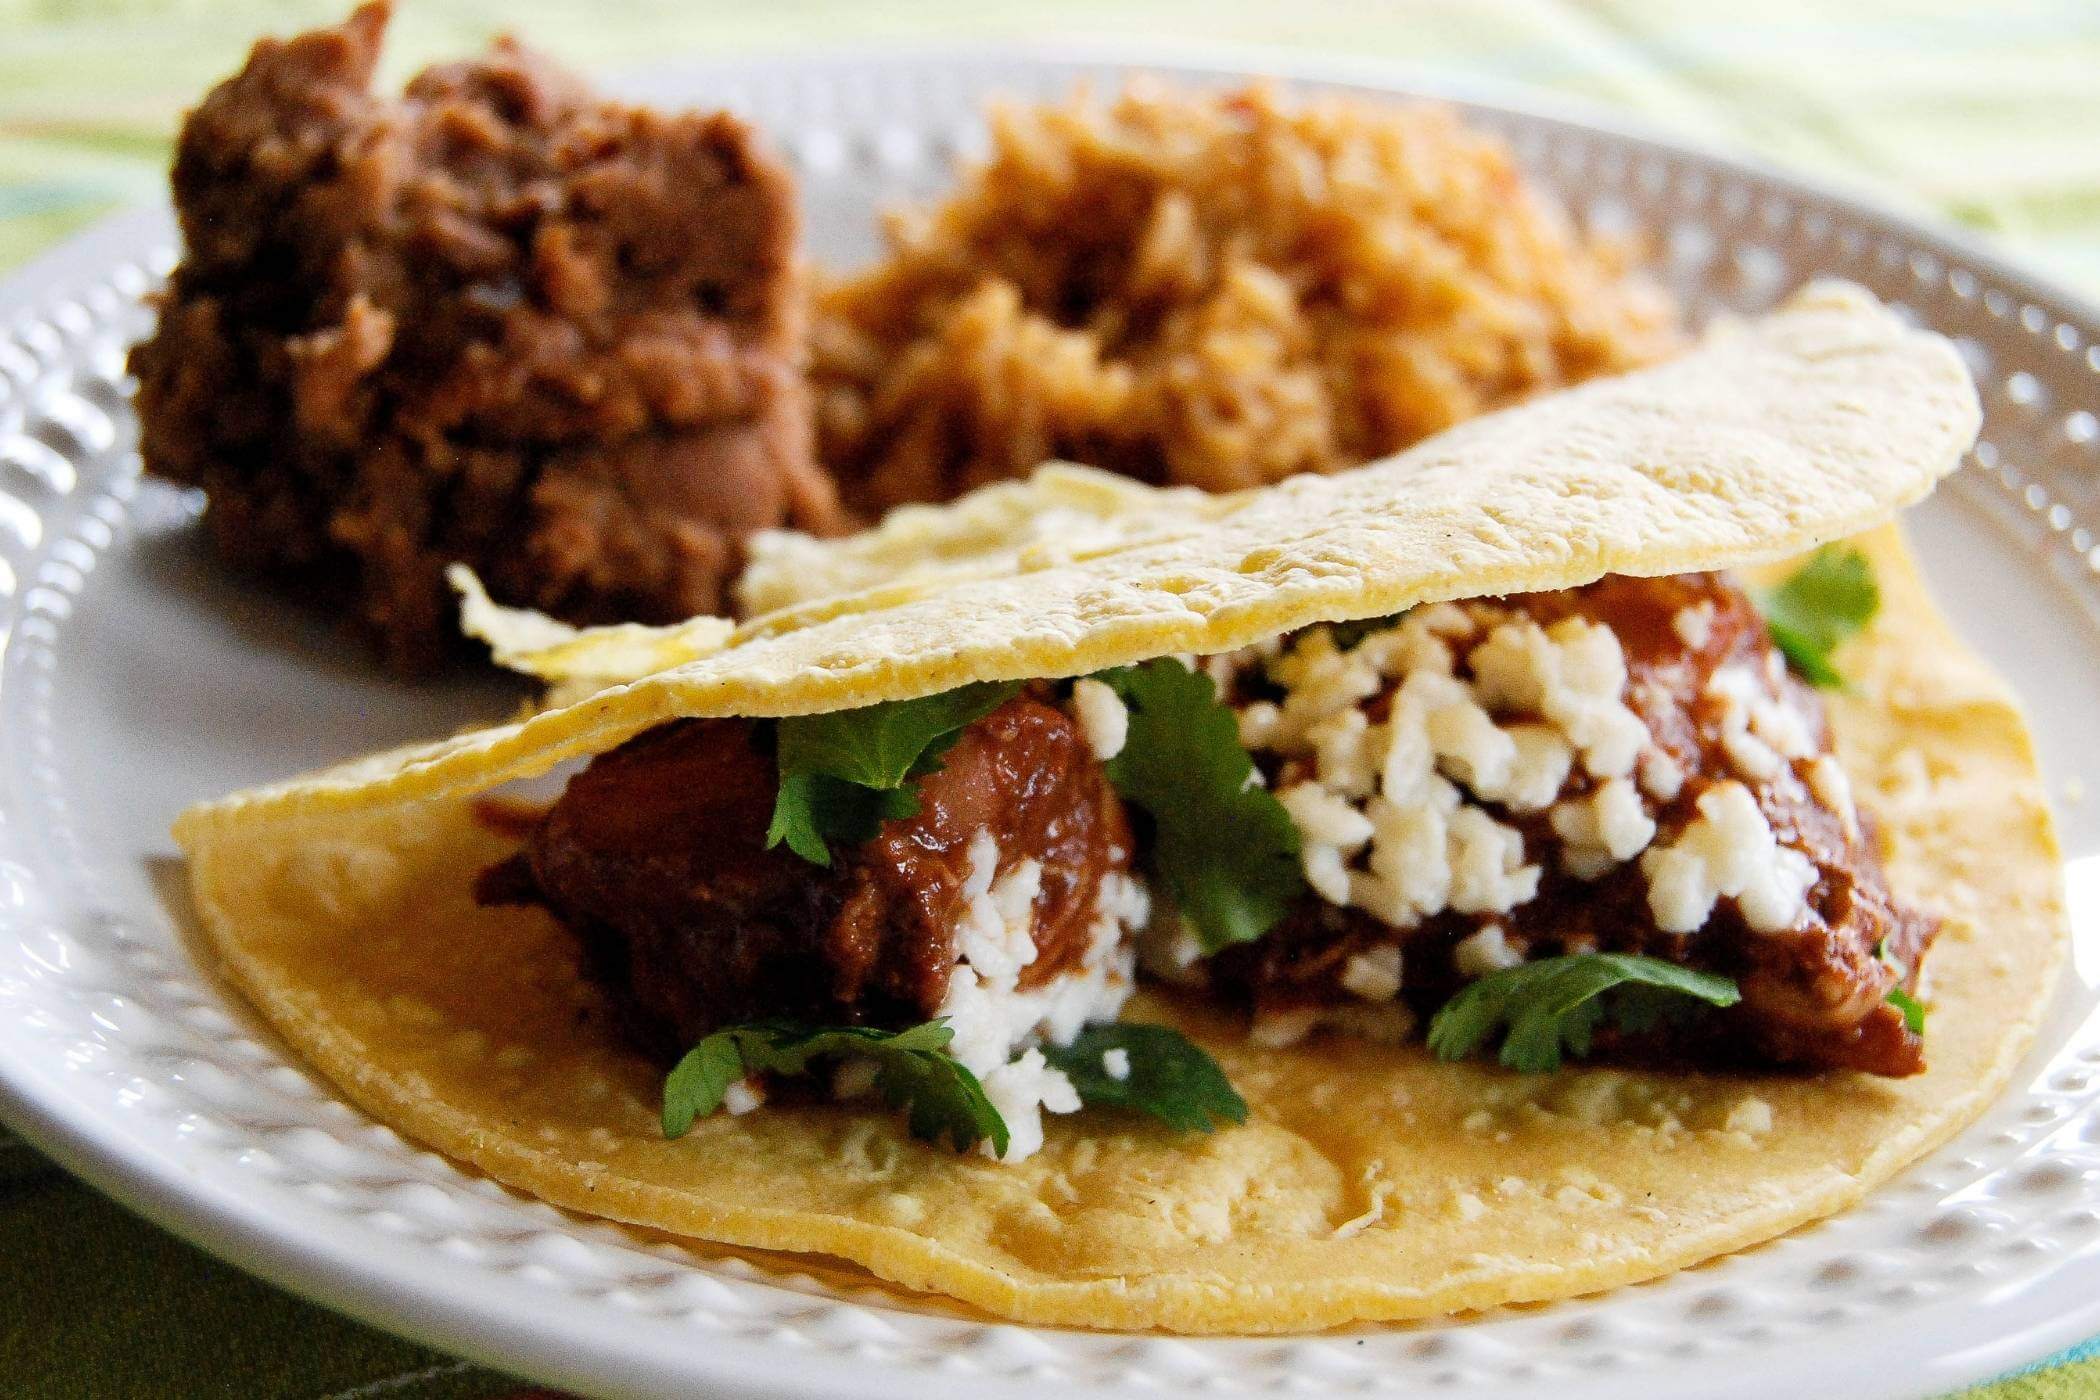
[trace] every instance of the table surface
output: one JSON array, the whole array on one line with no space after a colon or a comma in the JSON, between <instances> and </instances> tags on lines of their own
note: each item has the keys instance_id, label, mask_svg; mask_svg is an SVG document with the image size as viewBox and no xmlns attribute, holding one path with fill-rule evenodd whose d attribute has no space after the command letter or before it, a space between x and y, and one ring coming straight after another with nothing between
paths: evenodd
<instances>
[{"instance_id":1,"label":"table surface","mask_svg":"<svg viewBox=\"0 0 2100 1400\"><path fill-rule=\"evenodd\" d=\"M396 80L432 58L469 52L506 27L586 70L606 71L674 54L752 52L810 44L1194 38L1298 53L1345 52L1551 90L1632 111L1686 139L1754 152L1851 186L1920 217L1954 220L1995 237L2010 254L2100 300L2100 7L2077 0L1858 0L1842 9L1810 0L1762 0L1756 7L1692 7L1637 0L1062 0L1052 5L1003 0L778 0L761 7L718 0L505 0L414 0L396 19L384 77ZM445 1400L535 1395L518 1382L372 1331L250 1279L109 1205L0 1131L0 1296L38 1302L0 1310L0 1392L13 1397L280 1396L300 1400ZM183 108L233 67L255 36L334 21L348 0L0 0L0 274L114 208L164 199L167 145ZM2100 1349L2092 1345L1970 1394L1969 1400L2062 1400L2100 1394Z\"/></svg>"}]
</instances>

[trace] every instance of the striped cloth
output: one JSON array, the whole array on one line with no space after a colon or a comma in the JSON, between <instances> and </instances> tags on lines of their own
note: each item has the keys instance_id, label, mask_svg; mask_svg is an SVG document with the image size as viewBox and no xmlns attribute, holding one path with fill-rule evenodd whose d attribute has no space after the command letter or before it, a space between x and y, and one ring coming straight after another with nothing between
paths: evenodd
<instances>
[{"instance_id":1,"label":"striped cloth","mask_svg":"<svg viewBox=\"0 0 2100 1400\"><path fill-rule=\"evenodd\" d=\"M511 26L582 67L605 68L679 52L716 53L875 41L1059 38L1189 38L1376 56L1559 91L1636 112L1692 140L1741 147L1862 188L1888 203L1990 232L2012 253L2099 299L2100 295L2100 8L2082 0L1856 0L1843 8L1807 0L1764 0L1756 6L1690 7L1651 0L1414 0L1404 5L1330 0L1061 0L1053 9L1010 0L784 0L737 6L658 0L587 6L555 0L416 0L397 18L388 63L394 77ZM124 1215L0 1134L0 1298L0 1394L25 1397L280 1396L295 1400L457 1400L526 1395L517 1382L381 1335L265 1287ZM0 0L0 272L114 208L163 198L167 142L181 108L234 65L255 35L334 21L348 0ZM2100 1344L2092 1344L1972 1393L1966 1400L2067 1400L2100 1394Z\"/></svg>"}]
</instances>

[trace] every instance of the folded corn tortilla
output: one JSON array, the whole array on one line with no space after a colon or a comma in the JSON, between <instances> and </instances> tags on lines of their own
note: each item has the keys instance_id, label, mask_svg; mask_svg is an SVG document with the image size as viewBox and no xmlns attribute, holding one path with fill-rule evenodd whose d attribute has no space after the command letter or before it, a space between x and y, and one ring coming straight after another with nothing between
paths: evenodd
<instances>
[{"instance_id":1,"label":"folded corn tortilla","mask_svg":"<svg viewBox=\"0 0 2100 1400\"><path fill-rule=\"evenodd\" d=\"M1421 601L1573 586L1608 572L1655 574L1771 561L1881 522L1952 468L1975 432L1979 410L1957 357L1849 288L1815 288L1766 321L1730 331L1674 363L1487 417L1380 465L1236 496L1142 506L1152 517L1077 550L1048 552L960 509L917 517L931 543L916 553L898 531L839 593L760 617L711 653L520 722L394 752L190 810L177 823L204 927L234 979L284 1037L369 1112L408 1135L554 1204L720 1244L828 1255L1023 1322L1203 1332L1279 1332L1560 1297L1665 1273L1840 1209L1960 1128L1999 1090L2032 1037L2067 946L2055 845L2029 740L2008 695L1939 622L1892 527L1861 537L1883 590L1880 616L1838 656L1852 686L1829 700L1839 756L1884 831L1892 886L1945 920L1927 967L1930 1071L1916 1078L1670 1073L1582 1067L1537 1077L1334 1036L1284 1051L1248 1045L1237 1017L1142 995L1126 1015L1172 1022L1214 1054L1250 1104L1248 1124L1203 1137L1096 1112L1056 1119L1034 1158L1005 1165L915 1141L893 1116L821 1104L711 1118L670 1142L657 1123L661 1068L626 1047L570 936L538 909L477 907L471 882L510 846L472 817L472 797L677 717L808 713L913 697L976 680L1071 675L1173 652L1216 652L1313 622L1382 615Z\"/></svg>"}]
</instances>

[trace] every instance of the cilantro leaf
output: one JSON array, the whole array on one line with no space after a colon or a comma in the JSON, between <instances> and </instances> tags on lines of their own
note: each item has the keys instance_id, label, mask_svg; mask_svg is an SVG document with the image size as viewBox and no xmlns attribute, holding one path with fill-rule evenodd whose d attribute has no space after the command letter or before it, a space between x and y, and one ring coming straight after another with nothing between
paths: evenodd
<instances>
[{"instance_id":1,"label":"cilantro leaf","mask_svg":"<svg viewBox=\"0 0 2100 1400\"><path fill-rule=\"evenodd\" d=\"M686 1054L665 1078L662 1105L662 1129L667 1139L684 1136L696 1119L710 1115L719 1108L729 1087L745 1077L744 1063L733 1032L711 1034Z\"/></svg>"},{"instance_id":2,"label":"cilantro leaf","mask_svg":"<svg viewBox=\"0 0 2100 1400\"><path fill-rule=\"evenodd\" d=\"M1239 739L1234 712L1219 700L1211 679L1170 657L1097 674L1121 697L1131 714L1125 747L1105 768L1120 795L1149 814L1154 828L1154 866L1207 952L1258 938L1280 920L1303 889L1297 830L1280 803L1263 787L1252 785L1253 763Z\"/></svg>"},{"instance_id":3,"label":"cilantro leaf","mask_svg":"<svg viewBox=\"0 0 2100 1400\"><path fill-rule=\"evenodd\" d=\"M1914 1034L1921 1034L1925 1031L1927 1012L1923 1004L1899 985L1891 986L1886 998L1888 1003L1895 1006L1901 1012L1907 1029Z\"/></svg>"},{"instance_id":4,"label":"cilantro leaf","mask_svg":"<svg viewBox=\"0 0 2100 1400\"><path fill-rule=\"evenodd\" d=\"M933 696L817 715L787 717L776 722L779 789L764 843L768 850L785 842L798 856L822 866L830 865L830 841L854 844L870 839L883 821L914 814L917 800L903 787L908 780L934 770L940 757L968 726L1008 701L1019 689L1018 683L974 683Z\"/></svg>"},{"instance_id":5,"label":"cilantro leaf","mask_svg":"<svg viewBox=\"0 0 2100 1400\"><path fill-rule=\"evenodd\" d=\"M813 864L828 867L831 862L828 840L837 840L850 845L871 839L885 820L916 814L917 798L904 788L883 791L862 787L822 773L800 772L782 776L765 842L768 849L785 841L792 851Z\"/></svg>"},{"instance_id":6,"label":"cilantro leaf","mask_svg":"<svg viewBox=\"0 0 2100 1400\"><path fill-rule=\"evenodd\" d=\"M815 1062L853 1056L871 1058L877 1065L875 1087L889 1107L906 1109L912 1135L930 1142L947 1141L960 1151L988 1139L1000 1155L1008 1148L1008 1129L974 1074L944 1050L954 1033L942 1018L897 1033L862 1027L811 1027L772 1020L728 1027L707 1036L681 1059L664 1081L662 1127L667 1138L683 1136L697 1119L716 1112L730 1086L749 1075L804 1076Z\"/></svg>"},{"instance_id":7,"label":"cilantro leaf","mask_svg":"<svg viewBox=\"0 0 2100 1400\"><path fill-rule=\"evenodd\" d=\"M1886 1002L1894 1006L1901 1012L1907 1029L1914 1034L1923 1034L1926 1025L1927 1011L1923 1003L1903 988L1902 981L1907 975L1907 968L1893 955L1885 938L1876 944L1875 955L1877 960L1892 970L1896 979L1885 996Z\"/></svg>"},{"instance_id":8,"label":"cilantro leaf","mask_svg":"<svg viewBox=\"0 0 2100 1400\"><path fill-rule=\"evenodd\" d=\"M867 789L898 789L931 747L944 738L951 743L961 730L1003 704L1019 689L1018 684L985 682L909 701L890 702L849 710L780 719L778 749L781 771L821 773Z\"/></svg>"},{"instance_id":9,"label":"cilantro leaf","mask_svg":"<svg viewBox=\"0 0 2100 1400\"><path fill-rule=\"evenodd\" d=\"M1112 1023L1088 1027L1067 1047L1042 1047L1046 1062L1067 1075L1085 1105L1125 1108L1147 1113L1175 1130L1211 1132L1220 1122L1245 1123L1248 1107L1210 1055L1171 1028L1148 1024ZM1128 1074L1120 1080L1108 1073L1102 1056L1118 1049L1128 1056Z\"/></svg>"},{"instance_id":10,"label":"cilantro leaf","mask_svg":"<svg viewBox=\"0 0 2100 1400\"><path fill-rule=\"evenodd\" d=\"M1433 1016L1428 1033L1429 1048L1442 1060L1460 1059L1479 1051L1498 1029L1507 1028L1499 1055L1500 1063L1523 1072L1549 1072L1559 1067L1564 1054L1580 1058L1588 1053L1594 1032L1608 1017L1621 1029L1638 1034L1700 1002L1717 1007L1733 1006L1741 997L1733 980L1634 954L1580 953L1543 959L1495 972L1466 986Z\"/></svg>"},{"instance_id":11,"label":"cilantro leaf","mask_svg":"<svg viewBox=\"0 0 2100 1400\"><path fill-rule=\"evenodd\" d=\"M1828 546L1817 551L1806 564L1774 588L1756 590L1753 595L1766 620L1768 633L1796 671L1813 685L1826 689L1842 686L1842 679L1830 658L1837 645L1871 621L1879 606L1879 590L1866 557L1856 549Z\"/></svg>"}]
</instances>

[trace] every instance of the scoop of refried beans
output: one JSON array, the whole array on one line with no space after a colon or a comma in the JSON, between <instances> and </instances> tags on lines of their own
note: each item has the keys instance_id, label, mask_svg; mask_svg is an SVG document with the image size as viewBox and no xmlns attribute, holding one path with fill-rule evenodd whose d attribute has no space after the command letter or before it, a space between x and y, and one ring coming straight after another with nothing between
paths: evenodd
<instances>
[{"instance_id":1,"label":"scoop of refried beans","mask_svg":"<svg viewBox=\"0 0 2100 1400\"><path fill-rule=\"evenodd\" d=\"M833 853L828 869L763 843L779 782L768 727L741 720L683 720L660 726L593 760L531 831L518 855L485 871L476 890L482 902L542 904L582 940L592 968L647 1049L673 1056L720 1026L764 1018L901 1027L935 1016L948 990L971 844L982 831L996 839L1000 875L1027 859L1041 863L1041 883L1032 911L1037 958L1022 971L1020 986L1035 987L1075 966L1085 953L1103 879L1128 870L1133 842L1125 811L1075 723L1055 706L1024 694L971 725L915 787L917 812L885 822L874 839Z\"/></svg>"},{"instance_id":2,"label":"scoop of refried beans","mask_svg":"<svg viewBox=\"0 0 2100 1400\"><path fill-rule=\"evenodd\" d=\"M727 114L668 114L606 102L540 56L502 39L485 58L424 70L397 100L368 90L389 10L367 4L340 26L256 45L244 69L214 89L183 125L172 179L184 250L161 302L158 329L132 353L146 469L207 492L206 523L220 553L240 567L280 576L352 615L393 668L413 674L442 660L456 635L441 569L450 560L469 562L499 600L580 622L669 621L719 609L749 531L781 524L828 534L843 525L829 480L814 464L799 360L803 318L792 182Z\"/></svg>"}]
</instances>

